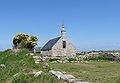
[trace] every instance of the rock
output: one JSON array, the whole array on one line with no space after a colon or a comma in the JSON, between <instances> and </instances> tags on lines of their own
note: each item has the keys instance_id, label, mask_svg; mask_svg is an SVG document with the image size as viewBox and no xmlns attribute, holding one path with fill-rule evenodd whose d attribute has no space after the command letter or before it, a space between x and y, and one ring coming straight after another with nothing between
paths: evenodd
<instances>
[{"instance_id":1,"label":"rock","mask_svg":"<svg viewBox=\"0 0 120 83\"><path fill-rule=\"evenodd\" d=\"M45 63L45 66L49 67L49 64L47 63Z\"/></svg>"},{"instance_id":2,"label":"rock","mask_svg":"<svg viewBox=\"0 0 120 83\"><path fill-rule=\"evenodd\" d=\"M36 64L39 64L41 62L35 61Z\"/></svg>"},{"instance_id":3,"label":"rock","mask_svg":"<svg viewBox=\"0 0 120 83\"><path fill-rule=\"evenodd\" d=\"M103 57L107 59L112 59L110 60L118 61L119 63L120 59L119 54L117 53L105 53L101 54L101 57Z\"/></svg>"},{"instance_id":4,"label":"rock","mask_svg":"<svg viewBox=\"0 0 120 83\"><path fill-rule=\"evenodd\" d=\"M61 78L64 80L75 79L75 77L71 75L67 74L66 75L62 75Z\"/></svg>"},{"instance_id":5,"label":"rock","mask_svg":"<svg viewBox=\"0 0 120 83\"><path fill-rule=\"evenodd\" d=\"M41 62L41 61L42 60L38 59L34 61Z\"/></svg>"},{"instance_id":6,"label":"rock","mask_svg":"<svg viewBox=\"0 0 120 83\"><path fill-rule=\"evenodd\" d=\"M63 74L62 72L58 71L50 71L48 72L54 75L59 79L67 80L71 79L75 79L75 77L71 75L67 74Z\"/></svg>"},{"instance_id":7,"label":"rock","mask_svg":"<svg viewBox=\"0 0 120 83\"><path fill-rule=\"evenodd\" d=\"M49 62L52 63L57 63L57 61L51 61L53 62Z\"/></svg>"},{"instance_id":8,"label":"rock","mask_svg":"<svg viewBox=\"0 0 120 83\"><path fill-rule=\"evenodd\" d=\"M32 56L35 54L31 53L29 54Z\"/></svg>"},{"instance_id":9,"label":"rock","mask_svg":"<svg viewBox=\"0 0 120 83\"><path fill-rule=\"evenodd\" d=\"M68 82L72 83L70 82L75 82L75 79L68 79Z\"/></svg>"},{"instance_id":10,"label":"rock","mask_svg":"<svg viewBox=\"0 0 120 83\"><path fill-rule=\"evenodd\" d=\"M52 70L48 72L52 74L53 74L53 75L57 72Z\"/></svg>"},{"instance_id":11,"label":"rock","mask_svg":"<svg viewBox=\"0 0 120 83\"><path fill-rule=\"evenodd\" d=\"M29 54L26 54L27 57Z\"/></svg>"},{"instance_id":12,"label":"rock","mask_svg":"<svg viewBox=\"0 0 120 83\"><path fill-rule=\"evenodd\" d=\"M36 74L36 71L32 71L34 72L30 72L30 74Z\"/></svg>"},{"instance_id":13,"label":"rock","mask_svg":"<svg viewBox=\"0 0 120 83\"><path fill-rule=\"evenodd\" d=\"M90 83L88 82L83 81L85 80L80 79L75 79L74 83Z\"/></svg>"},{"instance_id":14,"label":"rock","mask_svg":"<svg viewBox=\"0 0 120 83\"><path fill-rule=\"evenodd\" d=\"M70 62L68 60L64 60L63 63L65 63Z\"/></svg>"},{"instance_id":15,"label":"rock","mask_svg":"<svg viewBox=\"0 0 120 83\"><path fill-rule=\"evenodd\" d=\"M66 74L68 72L63 72L61 73Z\"/></svg>"},{"instance_id":16,"label":"rock","mask_svg":"<svg viewBox=\"0 0 120 83\"><path fill-rule=\"evenodd\" d=\"M55 71L51 70L51 71L48 72L51 73L51 74L56 76L58 79L62 79L67 81L71 83L71 82L78 83L88 83L90 82L86 82L81 79L77 79L73 76L69 74L62 74L67 72L63 72L63 73L59 71Z\"/></svg>"},{"instance_id":17,"label":"rock","mask_svg":"<svg viewBox=\"0 0 120 83\"><path fill-rule=\"evenodd\" d=\"M81 83L88 83L90 82L86 82L81 79L77 79L73 76L69 74L63 74L64 72L63 73L59 71L55 71L52 70L48 72L51 73L51 74L56 76L58 79L62 79L68 81L68 82ZM65 73L66 73L66 72L65 71Z\"/></svg>"},{"instance_id":18,"label":"rock","mask_svg":"<svg viewBox=\"0 0 120 83\"><path fill-rule=\"evenodd\" d=\"M41 61L42 60L38 59L36 60L35 61L36 65L37 64L41 62Z\"/></svg>"},{"instance_id":19,"label":"rock","mask_svg":"<svg viewBox=\"0 0 120 83\"><path fill-rule=\"evenodd\" d=\"M58 60L57 61L58 63L62 63L62 61Z\"/></svg>"},{"instance_id":20,"label":"rock","mask_svg":"<svg viewBox=\"0 0 120 83\"><path fill-rule=\"evenodd\" d=\"M33 56L34 59L39 59L41 57L37 56Z\"/></svg>"},{"instance_id":21,"label":"rock","mask_svg":"<svg viewBox=\"0 0 120 83\"><path fill-rule=\"evenodd\" d=\"M77 63L79 61L70 61L73 63Z\"/></svg>"},{"instance_id":22,"label":"rock","mask_svg":"<svg viewBox=\"0 0 120 83\"><path fill-rule=\"evenodd\" d=\"M5 64L1 64L0 66L3 68L5 68Z\"/></svg>"},{"instance_id":23,"label":"rock","mask_svg":"<svg viewBox=\"0 0 120 83\"><path fill-rule=\"evenodd\" d=\"M88 61L81 61L81 63L88 63Z\"/></svg>"},{"instance_id":24,"label":"rock","mask_svg":"<svg viewBox=\"0 0 120 83\"><path fill-rule=\"evenodd\" d=\"M54 74L59 80L63 74L61 72L57 71L51 71L53 70L49 71L49 74L50 72L53 76Z\"/></svg>"},{"instance_id":25,"label":"rock","mask_svg":"<svg viewBox=\"0 0 120 83\"><path fill-rule=\"evenodd\" d=\"M43 73L42 71L38 71L40 72L36 72L34 76L37 77Z\"/></svg>"},{"instance_id":26,"label":"rock","mask_svg":"<svg viewBox=\"0 0 120 83\"><path fill-rule=\"evenodd\" d=\"M19 75L19 73L17 73L13 76L15 77Z\"/></svg>"},{"instance_id":27,"label":"rock","mask_svg":"<svg viewBox=\"0 0 120 83\"><path fill-rule=\"evenodd\" d=\"M42 61L45 62L47 60L44 58L42 58Z\"/></svg>"},{"instance_id":28,"label":"rock","mask_svg":"<svg viewBox=\"0 0 120 83\"><path fill-rule=\"evenodd\" d=\"M58 77L59 80L63 74L61 72L57 71L55 75Z\"/></svg>"}]
</instances>

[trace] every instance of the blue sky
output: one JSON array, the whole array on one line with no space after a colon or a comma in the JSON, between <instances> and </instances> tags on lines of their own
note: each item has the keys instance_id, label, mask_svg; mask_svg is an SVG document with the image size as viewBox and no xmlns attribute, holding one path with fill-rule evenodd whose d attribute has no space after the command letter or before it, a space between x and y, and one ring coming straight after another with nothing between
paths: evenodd
<instances>
[{"instance_id":1,"label":"blue sky","mask_svg":"<svg viewBox=\"0 0 120 83\"><path fill-rule=\"evenodd\" d=\"M0 51L3 50L7 49L12 48L12 40L15 35L19 33L23 33L31 35L36 35L39 39L38 43L40 47L41 46L43 45L50 39L61 35L60 31L61 31L62 26L63 22L67 31L67 35L71 42L76 46L77 50L119 50L120 48L120 0L0 0Z\"/></svg>"}]
</instances>

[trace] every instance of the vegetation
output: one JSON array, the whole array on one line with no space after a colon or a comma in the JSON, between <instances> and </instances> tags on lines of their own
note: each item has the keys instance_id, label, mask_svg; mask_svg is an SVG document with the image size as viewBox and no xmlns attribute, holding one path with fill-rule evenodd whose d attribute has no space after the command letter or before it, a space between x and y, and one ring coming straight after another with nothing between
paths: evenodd
<instances>
[{"instance_id":1,"label":"vegetation","mask_svg":"<svg viewBox=\"0 0 120 83\"><path fill-rule=\"evenodd\" d=\"M65 64L61 63L49 63L50 67L54 69L52 70L63 71L68 72L70 74L76 77L77 78L78 78L82 79L91 83L120 83L120 63L118 63L111 61L89 61L89 63L63 63Z\"/></svg>"},{"instance_id":2,"label":"vegetation","mask_svg":"<svg viewBox=\"0 0 120 83\"><path fill-rule=\"evenodd\" d=\"M17 53L13 53L12 50L7 50L3 52L0 52L0 64L4 64L5 66L4 68L0 66L0 83L7 83L5 82L12 83L57 83L58 81L56 77L52 76L48 73L48 70L43 68L44 65L45 67L44 63L39 64L35 64L34 60L30 54L28 50L22 49ZM42 70L44 73L45 71L45 73L37 77L34 77L34 74L31 74L31 72L35 71L33 70L38 71Z\"/></svg>"},{"instance_id":3,"label":"vegetation","mask_svg":"<svg viewBox=\"0 0 120 83\"><path fill-rule=\"evenodd\" d=\"M73 61L79 61L76 59L71 58L67 60L70 62Z\"/></svg>"},{"instance_id":4,"label":"vegetation","mask_svg":"<svg viewBox=\"0 0 120 83\"><path fill-rule=\"evenodd\" d=\"M51 76L50 74L45 74L47 75L44 74L37 77L35 77L32 75L27 75L23 74L18 76L17 75L14 79L13 77L12 83L57 83L58 81L55 76Z\"/></svg>"},{"instance_id":5,"label":"vegetation","mask_svg":"<svg viewBox=\"0 0 120 83\"><path fill-rule=\"evenodd\" d=\"M37 37L32 35L30 38L31 39L27 39L29 38L29 35L20 33L18 34L13 38L13 42L14 48L25 48L29 50L33 50L36 45L37 45L36 41L38 41Z\"/></svg>"},{"instance_id":6,"label":"vegetation","mask_svg":"<svg viewBox=\"0 0 120 83\"><path fill-rule=\"evenodd\" d=\"M53 59L49 59L50 62L59 60L61 59L57 59L55 58Z\"/></svg>"},{"instance_id":7,"label":"vegetation","mask_svg":"<svg viewBox=\"0 0 120 83\"><path fill-rule=\"evenodd\" d=\"M120 54L120 50L113 50L111 51L103 51L106 53L115 53L119 52Z\"/></svg>"},{"instance_id":8,"label":"vegetation","mask_svg":"<svg viewBox=\"0 0 120 83\"><path fill-rule=\"evenodd\" d=\"M86 55L83 53L76 53L76 55Z\"/></svg>"},{"instance_id":9,"label":"vegetation","mask_svg":"<svg viewBox=\"0 0 120 83\"><path fill-rule=\"evenodd\" d=\"M116 60L112 58L108 58L103 56L100 56L96 57L90 57L83 59L88 61L93 60L98 61L103 60L108 61L112 61Z\"/></svg>"},{"instance_id":10,"label":"vegetation","mask_svg":"<svg viewBox=\"0 0 120 83\"><path fill-rule=\"evenodd\" d=\"M94 51L90 51L87 53L99 52L105 52L101 50L97 51L93 50Z\"/></svg>"},{"instance_id":11,"label":"vegetation","mask_svg":"<svg viewBox=\"0 0 120 83\"><path fill-rule=\"evenodd\" d=\"M4 67L0 66L0 83L62 83L66 82L62 80L58 80L55 76L50 75L48 72L49 69L52 68L52 70L60 71L62 72L64 71L78 78L82 79L91 83L120 83L120 63L119 63L112 61L107 60L103 58L90 58L88 61L88 63L63 63L50 63L48 62L50 66L50 68L46 69L44 63L39 64L35 64L33 57L31 56L28 50L24 49L20 49L19 52L15 53L10 49L7 50L2 52L0 52L0 64L4 64L6 66ZM33 71L40 71L41 69L44 73L41 75L37 77L34 76ZM34 56L44 56L37 53L33 55ZM50 61L55 61L60 59L50 59ZM69 59L69 61L76 61L76 59Z\"/></svg>"}]
</instances>

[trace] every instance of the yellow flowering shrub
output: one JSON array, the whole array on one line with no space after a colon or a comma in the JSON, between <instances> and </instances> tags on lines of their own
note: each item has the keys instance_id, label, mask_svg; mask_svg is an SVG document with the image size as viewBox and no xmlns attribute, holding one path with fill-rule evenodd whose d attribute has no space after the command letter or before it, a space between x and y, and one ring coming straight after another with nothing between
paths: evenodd
<instances>
[{"instance_id":1,"label":"yellow flowering shrub","mask_svg":"<svg viewBox=\"0 0 120 83\"><path fill-rule=\"evenodd\" d=\"M37 37L33 35L31 35L30 39L33 41L38 41Z\"/></svg>"},{"instance_id":2,"label":"yellow flowering shrub","mask_svg":"<svg viewBox=\"0 0 120 83\"><path fill-rule=\"evenodd\" d=\"M32 35L31 36L29 40L28 37L29 39L29 35L27 34L20 33L16 35L13 39L14 48L25 48L31 50L37 45L36 41L38 41L38 38L36 36Z\"/></svg>"}]
</instances>

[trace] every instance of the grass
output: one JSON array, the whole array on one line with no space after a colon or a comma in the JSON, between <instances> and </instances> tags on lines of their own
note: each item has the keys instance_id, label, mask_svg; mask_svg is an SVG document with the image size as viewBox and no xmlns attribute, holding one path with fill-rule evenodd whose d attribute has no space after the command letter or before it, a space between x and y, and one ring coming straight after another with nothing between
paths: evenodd
<instances>
[{"instance_id":1,"label":"grass","mask_svg":"<svg viewBox=\"0 0 120 83\"><path fill-rule=\"evenodd\" d=\"M101 56L97 56L99 57L89 57L84 59L84 60L91 61L91 60L94 61L92 60L99 61L103 60L106 61L116 61L112 58L108 58Z\"/></svg>"},{"instance_id":2,"label":"grass","mask_svg":"<svg viewBox=\"0 0 120 83\"><path fill-rule=\"evenodd\" d=\"M5 64L5 68L0 67L0 83L57 83L58 81L56 77L55 76L51 76L48 72L48 70L43 68L44 64L43 63L39 64L35 64L34 60L31 55L25 55L29 53L29 51L24 49L22 49L17 53L13 53L12 50L7 50L3 52L0 52L0 64ZM35 78L33 74L28 74L34 70L38 70L37 71L43 70L41 71L46 72L43 75L36 77ZM18 74L17 76L13 76L16 74Z\"/></svg>"},{"instance_id":3,"label":"grass","mask_svg":"<svg viewBox=\"0 0 120 83\"><path fill-rule=\"evenodd\" d=\"M111 61L106 61L102 60L104 61L89 61L89 63L63 63L65 64L61 63L49 63L51 68L53 68L53 70L64 71L70 74L71 74L77 78L78 78L82 79L91 83L120 83L120 63L118 63Z\"/></svg>"},{"instance_id":4,"label":"grass","mask_svg":"<svg viewBox=\"0 0 120 83\"><path fill-rule=\"evenodd\" d=\"M5 68L0 67L0 83L64 83L64 81L63 80L59 80L54 76L50 75L48 72L48 70L43 68L44 64L44 63L39 64L35 64L35 63L31 55L27 54L30 52L24 49L22 49L17 53L13 53L11 49L7 50L2 52L0 52L0 64L5 64ZM82 79L91 83L120 83L120 63L115 62L111 61L101 60L100 61L94 60L90 60L89 63L55 63L49 63L50 67L54 70L61 71L63 72L64 71L78 78ZM34 70L40 71L41 70L46 73L44 73L41 75L37 77L34 77L34 74L28 74ZM42 56L38 54L36 54L34 55L40 56ZM13 76L16 74L18 74L17 76Z\"/></svg>"},{"instance_id":5,"label":"grass","mask_svg":"<svg viewBox=\"0 0 120 83\"><path fill-rule=\"evenodd\" d=\"M55 78L57 77L52 76L49 74L43 74L37 77L34 77L34 75L27 75L21 74L23 75L15 76L17 77L13 78L12 83L57 83L59 81Z\"/></svg>"}]
</instances>

